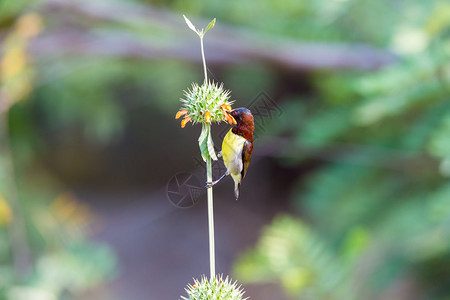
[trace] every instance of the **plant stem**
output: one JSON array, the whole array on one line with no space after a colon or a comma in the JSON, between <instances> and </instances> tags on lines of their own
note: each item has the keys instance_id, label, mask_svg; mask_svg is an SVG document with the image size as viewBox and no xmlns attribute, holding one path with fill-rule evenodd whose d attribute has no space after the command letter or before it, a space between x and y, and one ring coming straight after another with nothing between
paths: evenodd
<instances>
[{"instance_id":1,"label":"plant stem","mask_svg":"<svg viewBox=\"0 0 450 300\"><path fill-rule=\"evenodd\" d=\"M203 40L203 36L200 36L201 44L201 50L203 63L204 71L204 77L205 75L204 84L208 83L207 82L207 72L205 56L204 51Z\"/></svg>"},{"instance_id":2,"label":"plant stem","mask_svg":"<svg viewBox=\"0 0 450 300\"><path fill-rule=\"evenodd\" d=\"M215 277L215 252L214 229L214 223L213 200L213 190L212 186L207 189L208 216L209 239L210 269L210 273L211 279ZM204 71L204 84L207 84L207 72L205 56L204 51L203 38L203 34L200 34L202 59ZM207 178L207 182L212 182L212 162L211 157L212 156L208 155L206 160ZM207 131L207 136L211 135L211 128L210 124L205 124Z\"/></svg>"},{"instance_id":3,"label":"plant stem","mask_svg":"<svg viewBox=\"0 0 450 300\"><path fill-rule=\"evenodd\" d=\"M214 229L214 224L213 201L213 190L212 186L207 189L208 216L209 238L210 265L210 275L212 279L215 275L215 252ZM212 182L212 163L210 155L208 155L206 162L207 178L207 182ZM205 124L207 126L208 136L211 132L210 124Z\"/></svg>"}]
</instances>

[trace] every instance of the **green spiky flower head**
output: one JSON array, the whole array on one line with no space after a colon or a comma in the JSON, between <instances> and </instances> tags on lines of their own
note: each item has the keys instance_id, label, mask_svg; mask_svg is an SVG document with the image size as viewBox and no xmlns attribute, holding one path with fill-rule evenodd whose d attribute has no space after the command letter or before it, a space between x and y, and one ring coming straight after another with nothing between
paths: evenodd
<instances>
[{"instance_id":1,"label":"green spiky flower head","mask_svg":"<svg viewBox=\"0 0 450 300\"><path fill-rule=\"evenodd\" d=\"M187 122L191 121L194 123L201 123L205 124L210 123L218 123L222 121L226 121L230 123L235 123L233 117L227 113L231 110L232 101L230 101L230 91L224 89L223 86L213 82L207 82L200 86L196 83L192 83L192 88L184 91L184 98L180 99L182 103L182 107L175 117L177 118L184 116L181 127L184 127Z\"/></svg>"},{"instance_id":2,"label":"green spiky flower head","mask_svg":"<svg viewBox=\"0 0 450 300\"><path fill-rule=\"evenodd\" d=\"M185 289L188 295L188 298L182 297L183 300L246 300L243 297L244 292L241 287L236 281L233 281L227 276L224 280L222 274L214 277L210 280L204 276L202 277L201 281L194 279L194 284L189 286Z\"/></svg>"}]
</instances>

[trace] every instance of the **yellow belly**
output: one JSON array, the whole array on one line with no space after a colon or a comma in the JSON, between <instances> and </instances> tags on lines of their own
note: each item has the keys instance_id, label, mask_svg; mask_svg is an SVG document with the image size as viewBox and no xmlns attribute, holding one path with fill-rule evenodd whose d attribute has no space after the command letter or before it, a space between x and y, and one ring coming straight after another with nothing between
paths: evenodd
<instances>
[{"instance_id":1,"label":"yellow belly","mask_svg":"<svg viewBox=\"0 0 450 300\"><path fill-rule=\"evenodd\" d=\"M233 178L238 176L240 180L240 174L243 168L242 155L243 144L245 143L246 139L240 136L233 133L231 128L230 131L226 135L223 140L222 147L222 154L224 163Z\"/></svg>"}]
</instances>

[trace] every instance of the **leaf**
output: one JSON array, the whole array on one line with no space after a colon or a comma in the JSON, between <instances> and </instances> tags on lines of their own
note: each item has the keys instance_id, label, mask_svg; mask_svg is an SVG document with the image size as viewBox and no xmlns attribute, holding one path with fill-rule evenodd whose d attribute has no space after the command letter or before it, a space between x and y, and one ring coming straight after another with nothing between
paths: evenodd
<instances>
[{"instance_id":1,"label":"leaf","mask_svg":"<svg viewBox=\"0 0 450 300\"><path fill-rule=\"evenodd\" d=\"M205 33L210 29L214 27L216 20L216 18L214 18L208 25L206 28L204 33Z\"/></svg>"},{"instance_id":2,"label":"leaf","mask_svg":"<svg viewBox=\"0 0 450 300\"><path fill-rule=\"evenodd\" d=\"M208 131L207 126L203 125L201 134L198 140L199 144L200 151L201 151L202 158L206 163L206 159L208 156L208 148L207 141Z\"/></svg>"},{"instance_id":3,"label":"leaf","mask_svg":"<svg viewBox=\"0 0 450 300\"><path fill-rule=\"evenodd\" d=\"M214 145L211 134L209 131L207 145L209 154L213 160L217 160L218 159L215 152L214 147Z\"/></svg>"},{"instance_id":4,"label":"leaf","mask_svg":"<svg viewBox=\"0 0 450 300\"><path fill-rule=\"evenodd\" d=\"M199 144L199 146L203 160L206 162L206 158L207 159L209 155L213 160L217 160L217 156L214 149L214 144L212 138L211 133L209 129L211 127L204 125L203 124L201 134L198 140Z\"/></svg>"},{"instance_id":5,"label":"leaf","mask_svg":"<svg viewBox=\"0 0 450 300\"><path fill-rule=\"evenodd\" d=\"M235 268L235 275L246 283L259 283L280 280L283 287L291 294L299 295L297 299L306 299L308 295L318 295L313 299L359 299L352 295L357 291L352 289L345 283L352 279L348 272L350 265L343 265L339 258L328 245L325 239L314 231L304 222L285 215L280 215L274 219L271 225L264 230L258 243L254 249L247 252L238 259Z\"/></svg>"},{"instance_id":6,"label":"leaf","mask_svg":"<svg viewBox=\"0 0 450 300\"><path fill-rule=\"evenodd\" d=\"M184 15L183 16L189 28L198 34L198 31L197 30L190 20Z\"/></svg>"},{"instance_id":7,"label":"leaf","mask_svg":"<svg viewBox=\"0 0 450 300\"><path fill-rule=\"evenodd\" d=\"M200 136L198 140L200 145L202 142L203 144L203 142L207 136L207 130L206 126L202 126L202 131Z\"/></svg>"}]
</instances>

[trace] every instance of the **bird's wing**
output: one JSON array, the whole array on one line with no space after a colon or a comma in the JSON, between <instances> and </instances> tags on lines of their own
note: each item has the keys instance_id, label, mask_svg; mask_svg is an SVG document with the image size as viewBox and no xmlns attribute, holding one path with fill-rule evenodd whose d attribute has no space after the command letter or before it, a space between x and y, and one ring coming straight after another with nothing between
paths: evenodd
<instances>
[{"instance_id":1,"label":"bird's wing","mask_svg":"<svg viewBox=\"0 0 450 300\"><path fill-rule=\"evenodd\" d=\"M251 158L253 149L253 144L247 140L246 140L243 145L242 154L242 159L243 167L241 172L242 178L244 178L246 174Z\"/></svg>"}]
</instances>

